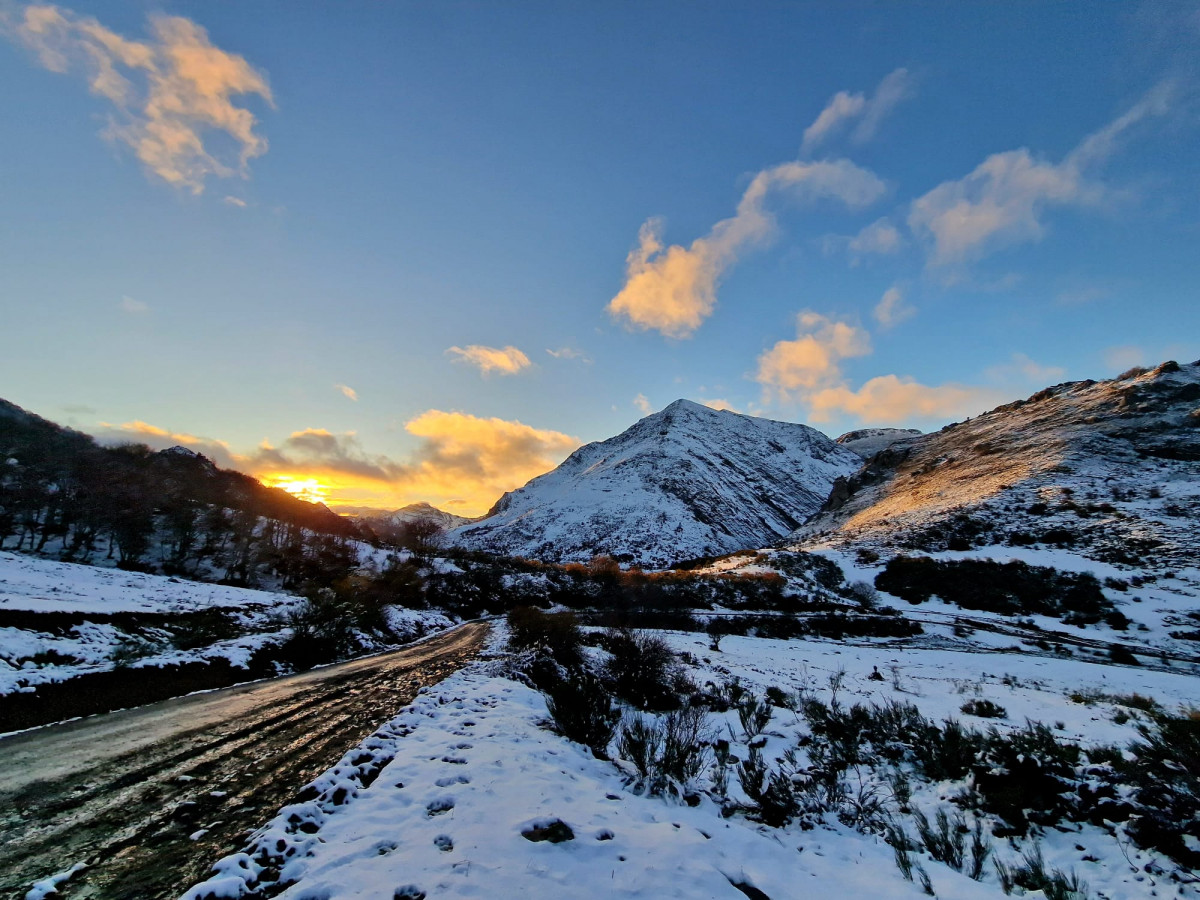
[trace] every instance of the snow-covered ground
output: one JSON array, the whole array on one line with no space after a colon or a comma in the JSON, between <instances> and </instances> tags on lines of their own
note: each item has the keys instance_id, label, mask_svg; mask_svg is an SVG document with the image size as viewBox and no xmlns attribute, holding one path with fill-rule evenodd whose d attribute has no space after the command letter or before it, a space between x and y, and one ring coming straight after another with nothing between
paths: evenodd
<instances>
[{"instance_id":1,"label":"snow-covered ground","mask_svg":"<svg viewBox=\"0 0 1200 900\"><path fill-rule=\"evenodd\" d=\"M712 898L824 896L834 898L922 897L921 886L902 877L884 840L832 822L811 830L766 828L737 814L723 818L720 806L704 794L698 805L635 794L620 767L551 732L543 695L505 676L495 660L475 664L430 690L314 783L313 798L285 808L253 837L250 851L220 860L211 879L187 892L186 899L245 896L268 866L280 866L280 880L291 885L279 895L294 900L357 898L547 898L644 897ZM702 634L669 634L674 649L692 654L691 677L700 683L736 678L760 695L772 686L829 701L835 690L843 704L900 699L936 719L953 715L978 727L1019 728L1027 718L1048 723L1060 737L1090 746L1134 739L1138 713L1116 699L1136 692L1167 707L1200 705L1200 679L1189 675L1005 653L923 650L816 640L786 641L727 636L716 653ZM1143 867L1153 859L1096 826L1064 824L1039 838L1048 864L1080 874L1097 898L1118 899L1198 895L1194 885L1169 883ZM938 897L997 898L1003 895L990 866L981 883L917 853ZM806 728L797 714L778 708L764 734L767 759L795 745ZM710 734L732 740L733 753L745 756L747 740L733 711L710 718ZM950 784L914 784L913 805L931 815L946 804ZM990 699L1006 708L1006 719L973 720L959 711L967 699ZM522 833L560 820L574 837L558 843L528 840ZM996 859L1014 862L1030 842L995 841ZM886 676L883 681L868 679L875 666ZM1090 704L1069 699L1083 692Z\"/></svg>"},{"instance_id":2,"label":"snow-covered ground","mask_svg":"<svg viewBox=\"0 0 1200 900\"><path fill-rule=\"evenodd\" d=\"M233 587L91 565L71 563L0 551L0 614L22 614L18 625L0 624L0 695L36 689L40 685L109 670L119 665L157 666L226 659L235 667L244 668L263 645L282 642L290 632L286 624L286 615L304 601L300 596L280 592ZM217 636L183 650L173 645L172 634L166 627L174 618L208 611L226 617L231 636ZM452 620L439 612L388 607L388 621L397 636L418 636L450 625ZM364 560L364 565L387 563L382 559ZM375 640L372 649L385 648Z\"/></svg>"}]
</instances>

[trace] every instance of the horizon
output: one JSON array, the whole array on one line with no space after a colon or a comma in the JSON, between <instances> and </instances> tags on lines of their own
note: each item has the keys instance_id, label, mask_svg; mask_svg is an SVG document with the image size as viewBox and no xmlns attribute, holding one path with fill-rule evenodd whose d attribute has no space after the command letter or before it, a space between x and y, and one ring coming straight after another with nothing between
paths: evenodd
<instances>
[{"instance_id":1,"label":"horizon","mask_svg":"<svg viewBox=\"0 0 1200 900\"><path fill-rule=\"evenodd\" d=\"M1200 13L1189 3L1003 8L701 8L669 1L643 8L445 7L254 5L0 4L0 74L6 130L0 182L10 213L0 251L6 328L0 330L0 397L104 441L183 447L326 506L395 509L417 502L473 517L589 442L609 438L677 396L718 409L806 424L832 436L870 426L936 429L1051 385L1200 356L1198 306Z\"/></svg>"}]
</instances>

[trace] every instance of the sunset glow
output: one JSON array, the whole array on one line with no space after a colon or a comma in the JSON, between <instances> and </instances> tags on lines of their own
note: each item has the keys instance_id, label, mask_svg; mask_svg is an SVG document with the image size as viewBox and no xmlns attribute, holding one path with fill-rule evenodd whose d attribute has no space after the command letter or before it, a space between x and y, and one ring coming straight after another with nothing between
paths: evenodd
<instances>
[{"instance_id":1,"label":"sunset glow","mask_svg":"<svg viewBox=\"0 0 1200 900\"><path fill-rule=\"evenodd\" d=\"M304 478L287 475L280 475L266 480L268 486L280 488L299 499L313 503L322 503L327 500L331 486L322 482L315 478Z\"/></svg>"}]
</instances>

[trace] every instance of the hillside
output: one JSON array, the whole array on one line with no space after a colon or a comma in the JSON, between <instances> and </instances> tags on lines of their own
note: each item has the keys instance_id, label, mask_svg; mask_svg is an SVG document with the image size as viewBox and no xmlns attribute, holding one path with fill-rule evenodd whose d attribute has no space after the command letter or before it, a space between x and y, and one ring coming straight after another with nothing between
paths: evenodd
<instances>
[{"instance_id":1,"label":"hillside","mask_svg":"<svg viewBox=\"0 0 1200 900\"><path fill-rule=\"evenodd\" d=\"M356 561L345 542L362 534L355 523L320 505L306 502L239 472L221 469L205 457L180 446L157 452L143 445L100 446L88 435L60 426L5 401L0 405L0 550L34 552L68 561L101 562L141 571L157 571L247 585L294 585L317 574L346 569Z\"/></svg>"},{"instance_id":2,"label":"hillside","mask_svg":"<svg viewBox=\"0 0 1200 900\"><path fill-rule=\"evenodd\" d=\"M801 545L844 548L862 544L893 549L962 550L985 545L1062 547L1107 563L1164 569L1194 565L1200 545L1194 526L1200 502L1200 362L1182 367L1170 361L1150 371L1134 370L1115 380L1064 383L931 434L904 440L876 453L855 475L839 479L822 511L792 536Z\"/></svg>"},{"instance_id":3,"label":"hillside","mask_svg":"<svg viewBox=\"0 0 1200 900\"><path fill-rule=\"evenodd\" d=\"M580 448L554 470L503 496L486 518L453 530L450 538L462 547L555 561L585 561L598 554L649 567L661 567L680 560L765 545L791 532L823 503L836 478L849 475L859 467L861 459L810 427L715 410L682 399L643 419L618 436Z\"/></svg>"}]
</instances>

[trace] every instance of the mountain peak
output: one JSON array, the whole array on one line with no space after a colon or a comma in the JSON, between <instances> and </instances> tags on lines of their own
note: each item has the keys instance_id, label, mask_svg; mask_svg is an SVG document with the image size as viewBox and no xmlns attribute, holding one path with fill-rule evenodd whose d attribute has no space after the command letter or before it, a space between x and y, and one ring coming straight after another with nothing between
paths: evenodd
<instances>
[{"instance_id":1,"label":"mountain peak","mask_svg":"<svg viewBox=\"0 0 1200 900\"><path fill-rule=\"evenodd\" d=\"M463 546L554 561L587 560L597 554L608 554L622 562L657 567L697 556L719 555L748 547L761 547L786 534L820 507L837 477L851 474L861 464L857 456L808 426L721 412L681 398L612 438L580 447L559 467L501 498L486 518L455 530L453 539Z\"/></svg>"}]
</instances>

